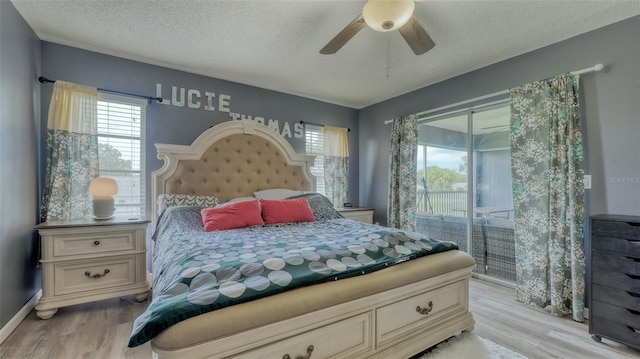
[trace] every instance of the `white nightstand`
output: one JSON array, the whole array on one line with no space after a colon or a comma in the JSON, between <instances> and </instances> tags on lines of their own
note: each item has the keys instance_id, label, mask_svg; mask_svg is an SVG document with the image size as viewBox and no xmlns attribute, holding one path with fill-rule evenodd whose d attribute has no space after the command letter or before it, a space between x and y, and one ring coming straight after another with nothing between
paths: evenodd
<instances>
[{"instance_id":1,"label":"white nightstand","mask_svg":"<svg viewBox=\"0 0 640 359\"><path fill-rule=\"evenodd\" d=\"M373 218L374 210L370 208L364 208L354 207L348 208L336 208L336 210L346 218L371 224L373 223Z\"/></svg>"},{"instance_id":2,"label":"white nightstand","mask_svg":"<svg viewBox=\"0 0 640 359\"><path fill-rule=\"evenodd\" d=\"M147 225L150 221L145 219L130 220L116 217L110 220L102 220L98 221L90 219L63 221L50 221L40 224L35 227L40 232L42 253L42 296L35 308L40 319L50 319L60 307L128 295L135 295L136 300L143 301L147 296L150 286L147 279L145 234Z\"/></svg>"}]
</instances>

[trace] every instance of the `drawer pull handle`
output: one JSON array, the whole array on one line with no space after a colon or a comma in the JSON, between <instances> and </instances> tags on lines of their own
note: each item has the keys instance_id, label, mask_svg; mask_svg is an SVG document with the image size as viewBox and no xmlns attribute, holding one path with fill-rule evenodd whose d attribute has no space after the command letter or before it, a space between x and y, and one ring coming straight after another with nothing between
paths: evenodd
<instances>
[{"instance_id":1,"label":"drawer pull handle","mask_svg":"<svg viewBox=\"0 0 640 359\"><path fill-rule=\"evenodd\" d=\"M417 306L416 309L417 312L423 315L427 315L432 311L433 307L433 302L431 301L430 300L427 307L423 307Z\"/></svg>"},{"instance_id":2,"label":"drawer pull handle","mask_svg":"<svg viewBox=\"0 0 640 359\"><path fill-rule=\"evenodd\" d=\"M92 278L100 278L104 276L106 276L106 274L110 273L110 271L109 269L105 269L103 273L103 274L98 273L92 275L90 271L87 271L83 274L85 274L85 276Z\"/></svg>"},{"instance_id":3,"label":"drawer pull handle","mask_svg":"<svg viewBox=\"0 0 640 359\"><path fill-rule=\"evenodd\" d=\"M296 359L310 359L312 354L314 350L314 346L313 345L309 345L307 349L307 355L305 356L299 355L294 358ZM283 359L292 359L292 358L289 354L285 354L282 358Z\"/></svg>"},{"instance_id":4,"label":"drawer pull handle","mask_svg":"<svg viewBox=\"0 0 640 359\"><path fill-rule=\"evenodd\" d=\"M94 245L98 246L99 244L100 246L100 241L96 240L95 242L94 240Z\"/></svg>"}]
</instances>

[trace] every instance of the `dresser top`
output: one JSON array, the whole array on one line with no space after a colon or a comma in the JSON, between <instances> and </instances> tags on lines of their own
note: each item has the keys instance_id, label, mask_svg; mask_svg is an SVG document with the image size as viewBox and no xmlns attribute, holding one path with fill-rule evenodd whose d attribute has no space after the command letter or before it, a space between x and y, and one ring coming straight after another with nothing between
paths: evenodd
<instances>
[{"instance_id":1,"label":"dresser top","mask_svg":"<svg viewBox=\"0 0 640 359\"><path fill-rule=\"evenodd\" d=\"M625 215L605 214L598 214L600 215L595 215L591 216L591 219L605 220L614 221L625 222L640 223L640 216Z\"/></svg>"},{"instance_id":2,"label":"dresser top","mask_svg":"<svg viewBox=\"0 0 640 359\"><path fill-rule=\"evenodd\" d=\"M35 229L56 228L78 227L101 226L128 225L126 224L145 224L151 222L145 218L132 218L124 216L122 217L115 216L114 218L106 220L98 220L91 218L67 220L53 220L41 223L36 226Z\"/></svg>"}]
</instances>

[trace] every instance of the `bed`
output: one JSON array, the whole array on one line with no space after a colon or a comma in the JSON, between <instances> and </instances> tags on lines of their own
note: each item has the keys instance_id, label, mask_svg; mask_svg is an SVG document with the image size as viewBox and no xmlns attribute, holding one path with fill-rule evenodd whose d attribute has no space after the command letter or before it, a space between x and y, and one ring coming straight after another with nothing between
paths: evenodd
<instances>
[{"instance_id":1,"label":"bed","mask_svg":"<svg viewBox=\"0 0 640 359\"><path fill-rule=\"evenodd\" d=\"M149 308L134 323L130 347L149 341L155 358L269 358L296 359L319 358L408 358L462 331L472 331L475 323L468 309L468 282L475 264L471 256L452 247L453 243L435 241L409 233L341 218L327 209L322 196L314 194L315 180L309 171L314 157L298 155L278 133L254 121L238 120L216 125L203 133L190 146L157 144L158 158L164 160L164 166L152 175L152 198L178 194L198 199L189 206L174 206L159 213L161 204L153 200L153 225L157 226L153 268L154 290ZM209 232L202 231L202 220L208 218L202 208L208 197L235 206L258 202L263 219L276 218L285 211L278 205L304 202L312 212L309 222L291 224L274 220L266 225ZM300 192L287 198L251 200L255 193L271 193L269 188ZM312 280L303 284L293 272ZM191 298L188 303L177 302L179 296Z\"/></svg>"}]
</instances>

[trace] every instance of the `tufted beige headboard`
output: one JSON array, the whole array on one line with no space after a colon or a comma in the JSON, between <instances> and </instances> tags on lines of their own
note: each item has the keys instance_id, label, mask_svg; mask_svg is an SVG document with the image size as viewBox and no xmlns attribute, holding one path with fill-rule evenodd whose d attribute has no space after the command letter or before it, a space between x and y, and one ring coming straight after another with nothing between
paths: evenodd
<instances>
[{"instance_id":1,"label":"tufted beige headboard","mask_svg":"<svg viewBox=\"0 0 640 359\"><path fill-rule=\"evenodd\" d=\"M162 168L152 173L152 215L154 222L158 215L156 199L161 193L175 193L216 196L223 202L237 197L252 196L255 191L272 188L284 188L300 190L315 190L315 179L309 171L314 159L313 156L298 155L287 141L276 132L264 125L247 120L225 122L209 129L200 135L190 146L163 144L155 144L158 152L158 158L165 161Z\"/></svg>"}]
</instances>

